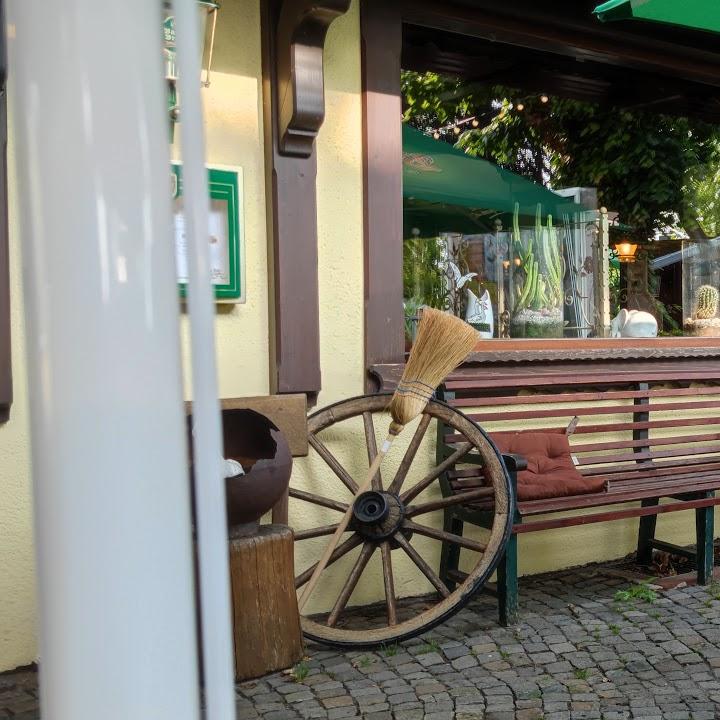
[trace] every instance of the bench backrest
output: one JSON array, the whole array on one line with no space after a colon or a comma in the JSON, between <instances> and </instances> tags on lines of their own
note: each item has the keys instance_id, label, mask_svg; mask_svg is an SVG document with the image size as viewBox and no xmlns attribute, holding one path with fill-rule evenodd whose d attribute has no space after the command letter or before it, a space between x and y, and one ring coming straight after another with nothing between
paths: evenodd
<instances>
[{"instance_id":1,"label":"bench backrest","mask_svg":"<svg viewBox=\"0 0 720 720\"><path fill-rule=\"evenodd\" d=\"M720 473L720 362L681 362L630 364L622 366L598 363L589 368L571 364L505 368L465 367L450 376L440 390L440 398L463 411L489 432L511 430L567 430L576 466L584 475L601 475L613 482L653 482L660 473L665 478L676 475L681 486L687 478L688 490L699 477ZM459 470L450 477L453 488L458 482L464 486L476 472ZM442 428L439 446L449 449L457 438Z\"/></svg>"}]
</instances>

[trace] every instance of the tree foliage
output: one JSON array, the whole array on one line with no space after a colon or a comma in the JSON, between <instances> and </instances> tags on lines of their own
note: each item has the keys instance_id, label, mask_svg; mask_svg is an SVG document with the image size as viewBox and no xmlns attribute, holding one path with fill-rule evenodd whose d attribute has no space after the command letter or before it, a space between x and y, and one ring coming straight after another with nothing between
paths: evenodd
<instances>
[{"instance_id":1,"label":"tree foliage","mask_svg":"<svg viewBox=\"0 0 720 720\"><path fill-rule=\"evenodd\" d=\"M544 98L497 86L481 85L430 73L403 72L404 119L421 130L435 129L474 115L479 119L477 128L466 122L459 136L450 131L442 135L471 155L479 156L550 187L588 186L597 188L599 203L618 213L622 222L631 226L638 239L648 238L656 231L680 223L692 235L714 235L720 232L720 128L697 120L645 110L632 110L555 97Z\"/></svg>"}]
</instances>

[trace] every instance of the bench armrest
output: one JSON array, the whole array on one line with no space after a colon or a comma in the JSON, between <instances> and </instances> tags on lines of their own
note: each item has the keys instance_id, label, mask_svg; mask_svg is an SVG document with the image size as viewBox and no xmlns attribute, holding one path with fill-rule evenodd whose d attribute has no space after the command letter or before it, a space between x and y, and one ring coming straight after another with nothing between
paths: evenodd
<instances>
[{"instance_id":1,"label":"bench armrest","mask_svg":"<svg viewBox=\"0 0 720 720\"><path fill-rule=\"evenodd\" d=\"M516 454L504 453L502 457L508 471L511 474L527 469L528 462L524 456Z\"/></svg>"}]
</instances>

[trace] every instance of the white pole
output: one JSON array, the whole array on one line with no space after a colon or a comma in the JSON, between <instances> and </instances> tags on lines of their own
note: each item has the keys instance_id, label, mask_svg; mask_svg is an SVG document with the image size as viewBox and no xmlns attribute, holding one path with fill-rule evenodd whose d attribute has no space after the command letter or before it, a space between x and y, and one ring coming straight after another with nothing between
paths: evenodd
<instances>
[{"instance_id":1,"label":"white pole","mask_svg":"<svg viewBox=\"0 0 720 720\"><path fill-rule=\"evenodd\" d=\"M180 102L180 125L182 146L184 210L188 243L188 301L191 335L193 406L193 448L196 519L197 524L203 663L207 720L231 720L235 717L233 656L228 549L223 451L215 359L214 301L211 283L208 225L209 206L206 169L204 162L204 130L200 89L200 50L197 26L198 14L196 0L173 0L177 49L178 87Z\"/></svg>"},{"instance_id":2,"label":"white pole","mask_svg":"<svg viewBox=\"0 0 720 720\"><path fill-rule=\"evenodd\" d=\"M9 2L11 84L22 228L15 238L23 253L29 387L31 404L35 521L39 579L41 700L43 718L50 720L198 720L199 710L191 529L179 348L178 307L171 225L167 108L161 61L161 3L147 0L37 2Z\"/></svg>"}]
</instances>

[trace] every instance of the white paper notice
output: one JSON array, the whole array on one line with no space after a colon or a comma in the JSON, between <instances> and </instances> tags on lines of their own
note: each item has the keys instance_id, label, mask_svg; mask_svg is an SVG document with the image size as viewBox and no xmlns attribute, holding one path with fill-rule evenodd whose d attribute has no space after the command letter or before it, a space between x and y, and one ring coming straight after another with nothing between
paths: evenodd
<instances>
[{"instance_id":1,"label":"white paper notice","mask_svg":"<svg viewBox=\"0 0 720 720\"><path fill-rule=\"evenodd\" d=\"M212 283L218 285L224 285L230 283L229 240L227 209L227 203L223 200L212 200L209 215L210 268ZM182 210L181 198L177 198L175 202L174 217L176 263L178 282L185 284L188 280L187 253L187 237L185 219Z\"/></svg>"}]
</instances>

